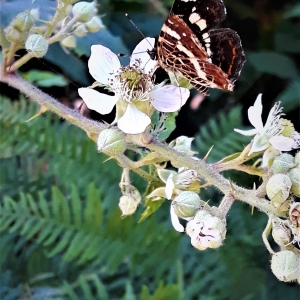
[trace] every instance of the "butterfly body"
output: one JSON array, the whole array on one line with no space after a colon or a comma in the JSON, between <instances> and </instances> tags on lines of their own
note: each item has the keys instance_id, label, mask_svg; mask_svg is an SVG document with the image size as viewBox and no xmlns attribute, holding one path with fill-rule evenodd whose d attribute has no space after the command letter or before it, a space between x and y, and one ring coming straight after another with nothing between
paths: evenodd
<instances>
[{"instance_id":1,"label":"butterfly body","mask_svg":"<svg viewBox=\"0 0 300 300\"><path fill-rule=\"evenodd\" d=\"M227 28L223 29L210 29L225 19L226 14L226 10L221 0L175 0L174 4L169 16L163 26L158 40L157 49L157 55L160 66L165 70L184 77L197 89L204 94L207 94L207 88L217 88L229 91L232 91L234 87L234 82L238 77L244 63L245 59L239 36L232 30Z\"/></svg>"}]
</instances>

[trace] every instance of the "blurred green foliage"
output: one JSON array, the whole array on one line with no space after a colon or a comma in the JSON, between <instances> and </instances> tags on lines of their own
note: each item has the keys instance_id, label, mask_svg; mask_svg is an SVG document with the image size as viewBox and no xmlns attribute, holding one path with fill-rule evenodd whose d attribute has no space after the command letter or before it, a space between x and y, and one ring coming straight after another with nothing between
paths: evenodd
<instances>
[{"instance_id":1,"label":"blurred green foliage","mask_svg":"<svg viewBox=\"0 0 300 300\"><path fill-rule=\"evenodd\" d=\"M0 107L0 127L1 249L1 274L0 299L140 299L144 300L177 299L225 300L276 299L297 299L300 291L296 284L280 283L269 271L269 256L261 240L261 235L267 217L256 211L252 215L250 207L236 202L229 214L226 244L219 250L198 251L191 246L188 237L175 233L169 222L169 202L165 201L158 211L142 222L137 223L144 209L141 205L135 216L123 219L117 206L119 197L118 186L121 170L112 160L104 163L105 157L97 153L95 145L79 130L48 113L29 122L25 122L37 112L37 106L8 92L9 98L2 97ZM236 30L241 37L247 60L233 94L214 90L197 110L192 110L187 103L179 113L173 138L181 134L196 135L194 147L202 158L211 146L215 146L209 158L210 162L214 162L230 154L240 151L248 139L233 132L233 128L241 128L245 120L244 116L247 109L254 101L258 93L262 93L266 113L274 101L282 101L287 117L292 120L299 132L300 80L299 74L300 58L300 11L298 1L274 1L226 0L227 18L222 25ZM103 0L98 2L106 29L79 39L77 48L67 55L58 44L51 46L43 63L34 60L21 70L25 78L58 97L69 97L72 90L76 92L77 86L85 86L93 82L88 74L86 61L92 44L101 44L110 48L116 53L129 54L142 37L124 15L126 11L145 36L158 36L162 24L173 1L148 0ZM5 27L16 14L32 6L40 7L41 18L47 19L56 1L44 0L12 0L1 3L1 23ZM253 179L233 172L225 175L247 188L253 183ZM201 197L217 204L220 195L214 190L208 189L201 192ZM137 177L133 177L132 182L142 192L147 184ZM35 70L41 67L50 73L53 69L62 75L45 73Z\"/></svg>"}]
</instances>

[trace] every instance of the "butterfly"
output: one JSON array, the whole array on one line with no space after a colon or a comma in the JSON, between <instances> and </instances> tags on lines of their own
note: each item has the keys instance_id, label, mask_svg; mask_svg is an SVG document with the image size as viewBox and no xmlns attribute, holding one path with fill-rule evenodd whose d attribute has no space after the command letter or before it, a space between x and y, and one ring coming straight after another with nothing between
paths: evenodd
<instances>
[{"instance_id":1,"label":"butterfly","mask_svg":"<svg viewBox=\"0 0 300 300\"><path fill-rule=\"evenodd\" d=\"M184 77L197 89L203 94L207 94L208 88L217 88L229 91L233 91L234 83L239 76L245 60L245 56L242 47L240 38L236 32L228 28L211 29L224 20L226 16L226 10L222 0L175 0L169 15L161 29L160 35L158 39L156 52L159 65L165 70Z\"/></svg>"}]
</instances>

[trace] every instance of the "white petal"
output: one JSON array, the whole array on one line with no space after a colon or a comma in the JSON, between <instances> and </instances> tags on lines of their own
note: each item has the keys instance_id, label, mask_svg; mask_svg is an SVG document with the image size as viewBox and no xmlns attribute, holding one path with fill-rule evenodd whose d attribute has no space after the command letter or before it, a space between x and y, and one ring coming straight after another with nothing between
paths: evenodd
<instances>
[{"instance_id":1,"label":"white petal","mask_svg":"<svg viewBox=\"0 0 300 300\"><path fill-rule=\"evenodd\" d=\"M253 140L253 143L250 151L248 155L250 155L254 152L259 152L264 150L267 149L270 145L268 136L264 135L262 136L260 135L256 135Z\"/></svg>"},{"instance_id":2,"label":"white petal","mask_svg":"<svg viewBox=\"0 0 300 300\"><path fill-rule=\"evenodd\" d=\"M105 94L100 93L93 89L87 88L80 88L79 87L78 92L81 97L86 104L88 108L96 111L101 114L106 114L110 113L118 100L118 98L114 96L110 96Z\"/></svg>"},{"instance_id":3,"label":"white petal","mask_svg":"<svg viewBox=\"0 0 300 300\"><path fill-rule=\"evenodd\" d=\"M235 129L233 130L245 136L252 136L258 133L256 129L246 130Z\"/></svg>"},{"instance_id":4,"label":"white petal","mask_svg":"<svg viewBox=\"0 0 300 300\"><path fill-rule=\"evenodd\" d=\"M144 132L147 126L151 123L151 119L144 113L137 109L135 105L130 103L129 103L124 114L118 121L118 126L124 133L131 134L136 134Z\"/></svg>"},{"instance_id":5,"label":"white petal","mask_svg":"<svg viewBox=\"0 0 300 300\"><path fill-rule=\"evenodd\" d=\"M289 151L293 149L293 146L294 142L293 138L286 137L281 135L277 136L275 136L270 138L270 142L275 149L282 151Z\"/></svg>"},{"instance_id":6,"label":"white petal","mask_svg":"<svg viewBox=\"0 0 300 300\"><path fill-rule=\"evenodd\" d=\"M167 182L167 178L168 179L170 174L172 173L174 175L178 174L174 171L166 169L157 169L157 173L160 179L165 183Z\"/></svg>"},{"instance_id":7,"label":"white petal","mask_svg":"<svg viewBox=\"0 0 300 300\"><path fill-rule=\"evenodd\" d=\"M166 182L165 191L167 198L168 199L170 200L172 197L173 192L175 185L174 181L173 180L174 174L172 173L171 172Z\"/></svg>"},{"instance_id":8,"label":"white petal","mask_svg":"<svg viewBox=\"0 0 300 300\"><path fill-rule=\"evenodd\" d=\"M180 232L184 232L184 228L183 225L180 224L179 219L175 212L172 204L171 203L170 209L171 221L173 226L176 231Z\"/></svg>"},{"instance_id":9,"label":"white petal","mask_svg":"<svg viewBox=\"0 0 300 300\"><path fill-rule=\"evenodd\" d=\"M259 94L253 106L251 106L248 110L248 118L250 122L257 130L261 135L263 132L263 125L261 117L262 111L262 107L261 98L262 94Z\"/></svg>"},{"instance_id":10,"label":"white petal","mask_svg":"<svg viewBox=\"0 0 300 300\"><path fill-rule=\"evenodd\" d=\"M92 77L97 81L103 84L109 85L109 79L113 73L120 69L121 65L119 60L116 54L115 54L109 49L101 45L92 45L91 48L91 55L88 62L89 71Z\"/></svg>"},{"instance_id":11,"label":"white petal","mask_svg":"<svg viewBox=\"0 0 300 300\"><path fill-rule=\"evenodd\" d=\"M135 64L136 60L141 60L140 68L142 69L145 74L149 74L152 75L158 66L158 62L156 60L152 60L149 55L148 52L153 50L155 42L155 38L146 37L148 38L143 39L135 48L131 56L130 62L130 66L132 66Z\"/></svg>"},{"instance_id":12,"label":"white petal","mask_svg":"<svg viewBox=\"0 0 300 300\"><path fill-rule=\"evenodd\" d=\"M190 94L189 90L185 88L181 88L171 85L165 85L165 86L152 90L149 94L152 99L152 100L151 104L155 107L154 108L161 112L174 112L179 110L186 102Z\"/></svg>"}]
</instances>

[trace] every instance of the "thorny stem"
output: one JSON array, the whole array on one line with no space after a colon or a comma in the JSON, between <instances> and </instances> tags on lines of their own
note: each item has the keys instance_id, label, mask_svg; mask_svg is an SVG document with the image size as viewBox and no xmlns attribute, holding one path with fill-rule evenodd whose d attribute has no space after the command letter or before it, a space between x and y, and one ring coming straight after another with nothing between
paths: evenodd
<instances>
[{"instance_id":1,"label":"thorny stem","mask_svg":"<svg viewBox=\"0 0 300 300\"><path fill-rule=\"evenodd\" d=\"M233 193L232 192L224 196L220 204L219 205L218 209L219 213L219 216L221 219L225 219L227 214L229 211L231 207L234 202L235 198Z\"/></svg>"},{"instance_id":2,"label":"thorny stem","mask_svg":"<svg viewBox=\"0 0 300 300\"><path fill-rule=\"evenodd\" d=\"M205 179L207 183L214 186L218 189L225 195L229 195L234 189L234 198L247 203L251 206L253 206L267 214L277 215L275 208L271 205L269 201L264 198L258 197L256 191L243 188L231 182L225 178L211 166L202 161L197 161L190 157L169 147L169 146L154 139L149 143L145 144L141 139L139 135L127 135L126 140L129 145L130 143L147 148L152 151L157 155L165 159L165 161L173 161L177 164L196 171L201 177ZM0 73L0 81L4 82L17 89L39 104L43 106L87 132L88 135L95 143L100 132L108 127L102 123L90 120L81 115L76 111L68 108L47 94L43 92L26 81L15 75L11 74L6 74ZM137 169L125 155L122 154L120 164L129 168L140 175L148 181L154 181L155 179L141 168Z\"/></svg>"}]
</instances>

